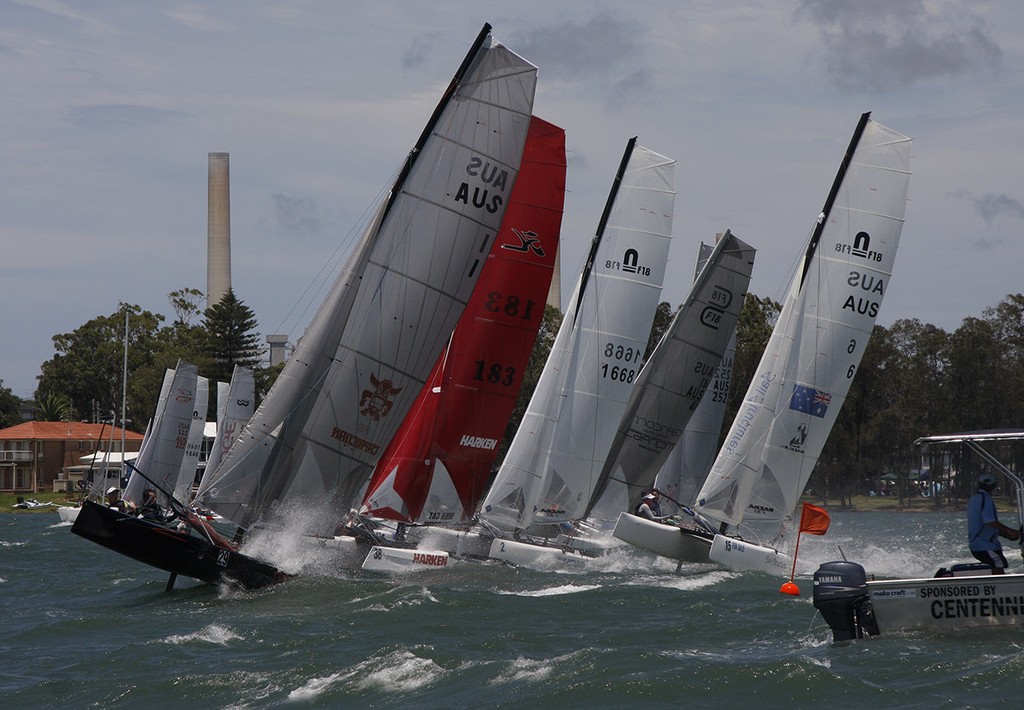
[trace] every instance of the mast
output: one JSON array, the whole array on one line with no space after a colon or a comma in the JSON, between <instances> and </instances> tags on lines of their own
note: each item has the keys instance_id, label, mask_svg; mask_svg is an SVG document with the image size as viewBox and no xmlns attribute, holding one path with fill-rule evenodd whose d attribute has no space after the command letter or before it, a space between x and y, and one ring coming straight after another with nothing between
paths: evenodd
<instances>
[{"instance_id":1,"label":"mast","mask_svg":"<svg viewBox=\"0 0 1024 710\"><path fill-rule=\"evenodd\" d=\"M836 176L814 229L806 251L801 276L801 288L805 278L822 233L830 215L836 198L841 187L853 156L859 143L870 117L870 112L866 112L861 115L845 154L841 162Z\"/></svg>"},{"instance_id":2,"label":"mast","mask_svg":"<svg viewBox=\"0 0 1024 710\"><path fill-rule=\"evenodd\" d=\"M121 424L121 442L122 466L125 458L125 427L126 405L126 390L127 374L128 352L129 318L129 311L126 306L125 313L124 348L123 360L122 383Z\"/></svg>"},{"instance_id":3,"label":"mast","mask_svg":"<svg viewBox=\"0 0 1024 710\"><path fill-rule=\"evenodd\" d=\"M628 140L624 153L617 170L605 205L581 276L580 293L573 316L574 323L579 312L596 256L611 210L614 205L622 179L636 144L637 137L635 136Z\"/></svg>"}]
</instances>

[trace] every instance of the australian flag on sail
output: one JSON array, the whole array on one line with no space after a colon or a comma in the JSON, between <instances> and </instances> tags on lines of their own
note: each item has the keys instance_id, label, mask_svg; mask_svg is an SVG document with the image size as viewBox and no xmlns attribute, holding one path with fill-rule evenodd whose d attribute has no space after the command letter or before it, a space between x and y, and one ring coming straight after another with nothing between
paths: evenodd
<instances>
[{"instance_id":1,"label":"australian flag on sail","mask_svg":"<svg viewBox=\"0 0 1024 710\"><path fill-rule=\"evenodd\" d=\"M832 394L807 386L796 384L789 405L791 409L818 417L824 417L832 398Z\"/></svg>"}]
</instances>

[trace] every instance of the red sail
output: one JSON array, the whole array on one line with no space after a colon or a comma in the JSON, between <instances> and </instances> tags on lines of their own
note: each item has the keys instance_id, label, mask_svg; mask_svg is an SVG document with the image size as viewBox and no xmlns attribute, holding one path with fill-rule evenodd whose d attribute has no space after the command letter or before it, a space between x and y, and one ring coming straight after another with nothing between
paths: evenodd
<instances>
[{"instance_id":1,"label":"red sail","mask_svg":"<svg viewBox=\"0 0 1024 710\"><path fill-rule=\"evenodd\" d=\"M530 125L519 175L515 182L501 228L474 291L444 353L440 357L409 414L379 461L364 497L362 512L371 516L407 522L461 522L472 516L490 477L490 471L506 429L543 316L555 262L562 216L566 169L564 130L533 116Z\"/></svg>"}]
</instances>

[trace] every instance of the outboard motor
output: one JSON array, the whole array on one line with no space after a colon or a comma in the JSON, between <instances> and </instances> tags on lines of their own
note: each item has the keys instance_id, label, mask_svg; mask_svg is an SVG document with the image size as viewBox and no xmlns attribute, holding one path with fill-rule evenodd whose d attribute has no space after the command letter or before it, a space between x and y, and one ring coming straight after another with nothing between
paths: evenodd
<instances>
[{"instance_id":1,"label":"outboard motor","mask_svg":"<svg viewBox=\"0 0 1024 710\"><path fill-rule=\"evenodd\" d=\"M821 565L813 576L813 604L820 612L832 630L835 643L879 634L877 622L873 614L867 586L867 578L864 568L859 564L843 561L833 561Z\"/></svg>"}]
</instances>

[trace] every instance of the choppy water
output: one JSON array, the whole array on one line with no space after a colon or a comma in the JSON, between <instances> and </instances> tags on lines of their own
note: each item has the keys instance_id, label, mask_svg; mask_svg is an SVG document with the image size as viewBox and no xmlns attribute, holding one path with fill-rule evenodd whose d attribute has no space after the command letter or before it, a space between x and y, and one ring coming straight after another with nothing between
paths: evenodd
<instances>
[{"instance_id":1,"label":"choppy water","mask_svg":"<svg viewBox=\"0 0 1024 710\"><path fill-rule=\"evenodd\" d=\"M939 636L899 635L837 645L810 602L810 575L820 562L839 558L838 547L878 575L931 575L938 566L966 560L962 517L954 514L834 513L828 536L802 537L797 582L804 594L798 599L778 593L782 580L756 573L730 573L708 566L687 566L677 575L674 564L637 551L616 555L583 572L545 573L490 564L454 564L447 569L391 578L345 569L330 577L307 576L259 592L228 592L180 578L175 591L165 594L166 575L72 535L52 514L0 515L0 708L168 708L365 707L383 708L684 707L927 707L1017 707L1024 696L1024 632L1012 630Z\"/></svg>"}]
</instances>

